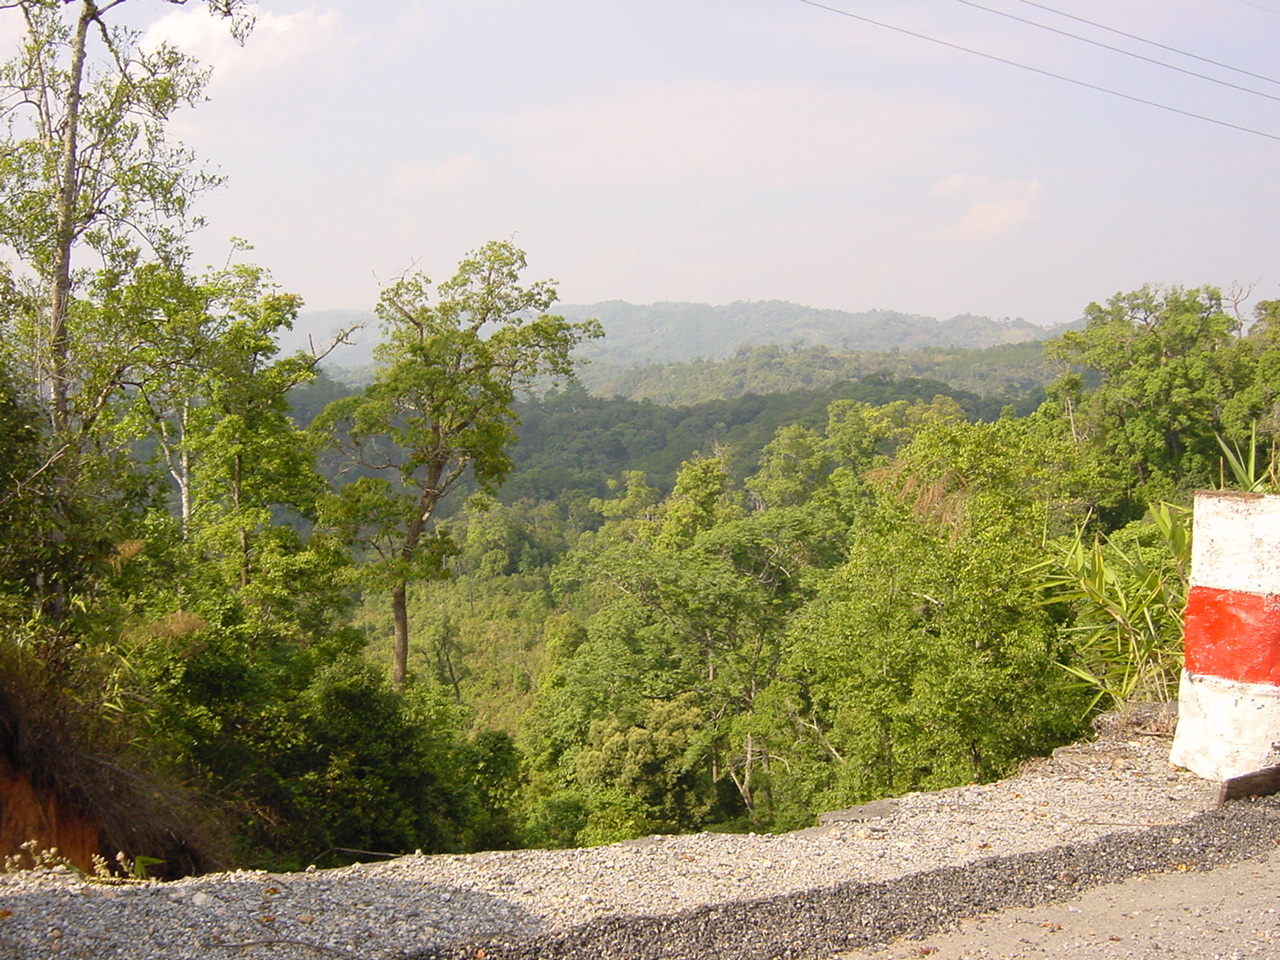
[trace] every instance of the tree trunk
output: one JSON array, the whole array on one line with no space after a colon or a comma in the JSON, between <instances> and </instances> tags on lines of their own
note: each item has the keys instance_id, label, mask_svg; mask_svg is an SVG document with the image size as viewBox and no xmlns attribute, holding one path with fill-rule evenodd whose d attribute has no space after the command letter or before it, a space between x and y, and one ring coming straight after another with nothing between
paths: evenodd
<instances>
[{"instance_id":1,"label":"tree trunk","mask_svg":"<svg viewBox=\"0 0 1280 960\"><path fill-rule=\"evenodd\" d=\"M403 691L406 682L409 635L407 608L407 583L401 580L392 590L392 602L394 625L394 638L392 682L394 691Z\"/></svg>"},{"instance_id":2,"label":"tree trunk","mask_svg":"<svg viewBox=\"0 0 1280 960\"><path fill-rule=\"evenodd\" d=\"M49 385L54 432L65 432L69 426L70 344L67 322L71 291L72 251L77 230L76 211L78 196L78 142L81 96L88 30L98 11L92 0L84 0L71 47L72 57L67 80L66 113L60 160L60 179L56 207L56 218L50 295L49 340L50 354Z\"/></svg>"},{"instance_id":3,"label":"tree trunk","mask_svg":"<svg viewBox=\"0 0 1280 960\"><path fill-rule=\"evenodd\" d=\"M240 578L242 587L247 587L250 581L250 557L249 532L244 524L243 507L243 453L238 451L235 455L234 460L233 501L237 516L238 526L238 539L240 554Z\"/></svg>"},{"instance_id":4,"label":"tree trunk","mask_svg":"<svg viewBox=\"0 0 1280 960\"><path fill-rule=\"evenodd\" d=\"M189 451L183 450L178 457L180 465L176 475L180 493L181 527L181 536L184 541L189 540L191 535L192 514L193 510L191 488L191 456Z\"/></svg>"},{"instance_id":5,"label":"tree trunk","mask_svg":"<svg viewBox=\"0 0 1280 960\"><path fill-rule=\"evenodd\" d=\"M743 800L748 812L754 815L755 811L755 806L752 788L752 770L754 759L754 738L752 734L747 734L744 745L745 758L741 777L734 769L731 763L728 768L730 776Z\"/></svg>"},{"instance_id":6,"label":"tree trunk","mask_svg":"<svg viewBox=\"0 0 1280 960\"><path fill-rule=\"evenodd\" d=\"M439 482L443 467L438 463L432 463L428 470L425 489L420 497L416 515L406 531L405 537L398 552L401 559L405 564L411 563L419 546L422 535L439 499ZM392 683L396 691L402 691L406 683L409 640L409 628L407 610L407 580L401 578L393 590L392 601L395 632L394 639Z\"/></svg>"}]
</instances>

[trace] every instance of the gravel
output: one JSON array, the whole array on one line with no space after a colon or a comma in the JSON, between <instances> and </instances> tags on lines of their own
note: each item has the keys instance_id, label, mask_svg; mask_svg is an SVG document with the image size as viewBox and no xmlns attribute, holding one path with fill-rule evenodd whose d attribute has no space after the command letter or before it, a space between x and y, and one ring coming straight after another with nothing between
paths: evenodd
<instances>
[{"instance_id":1,"label":"gravel","mask_svg":"<svg viewBox=\"0 0 1280 960\"><path fill-rule=\"evenodd\" d=\"M780 836L700 835L650 838L591 849L403 857L383 863L292 874L241 871L170 882L104 886L65 871L0 875L0 958L282 958L352 957L373 960L477 960L481 958L825 958L850 948L879 945L897 936L923 936L969 916L1010 906L1042 904L1144 872L1205 869L1268 852L1280 838L1280 803L1274 800L1235 801L1215 811L1216 788L1167 764L1168 741L1159 737L1137 736L1066 748L1005 781L904 797L825 815L819 827Z\"/></svg>"}]
</instances>

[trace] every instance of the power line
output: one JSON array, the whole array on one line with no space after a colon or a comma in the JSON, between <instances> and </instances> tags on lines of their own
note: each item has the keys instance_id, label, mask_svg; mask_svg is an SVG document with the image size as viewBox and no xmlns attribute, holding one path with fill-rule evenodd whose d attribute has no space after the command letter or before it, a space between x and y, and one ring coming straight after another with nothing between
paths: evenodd
<instances>
[{"instance_id":1,"label":"power line","mask_svg":"<svg viewBox=\"0 0 1280 960\"><path fill-rule=\"evenodd\" d=\"M990 60L1078 86L1191 118L1280 142L1280 136L1218 119L1108 88L980 51L955 43L853 13L812 0L799 0L801 3L839 15Z\"/></svg>"},{"instance_id":2,"label":"power line","mask_svg":"<svg viewBox=\"0 0 1280 960\"><path fill-rule=\"evenodd\" d=\"M1273 9L1262 4L1254 2L1251 0L1238 0L1243 4L1279 17L1280 13Z\"/></svg>"},{"instance_id":3,"label":"power line","mask_svg":"<svg viewBox=\"0 0 1280 960\"><path fill-rule=\"evenodd\" d=\"M1065 12L1031 0L1019 0L1023 3L1068 19L1083 23L1108 32L1190 58L1202 62L1274 84L1280 84L1280 80L1237 67L1133 34L1110 27L1092 20ZM1276 11L1245 0L1240 0L1248 5L1279 16Z\"/></svg>"},{"instance_id":4,"label":"power line","mask_svg":"<svg viewBox=\"0 0 1280 960\"><path fill-rule=\"evenodd\" d=\"M1262 92L1211 76L1190 70L1131 51L1049 26L1045 24L1004 11L989 7L970 0L956 0L961 4L1059 35L1111 51L1190 76L1278 102L1280 102L1280 96Z\"/></svg>"}]
</instances>

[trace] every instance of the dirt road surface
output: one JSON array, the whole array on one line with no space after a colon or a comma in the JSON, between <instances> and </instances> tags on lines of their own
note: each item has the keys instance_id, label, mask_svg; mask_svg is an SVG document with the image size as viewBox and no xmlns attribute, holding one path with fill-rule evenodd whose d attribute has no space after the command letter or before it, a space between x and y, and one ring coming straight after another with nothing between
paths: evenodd
<instances>
[{"instance_id":1,"label":"dirt road surface","mask_svg":"<svg viewBox=\"0 0 1280 960\"><path fill-rule=\"evenodd\" d=\"M1248 958L1280 959L1280 848L1266 856L1208 870L1139 875L1127 881L1095 888L1074 899L1033 908L1019 908L963 921L956 930L915 941L901 940L881 949L843 953L838 960L1097 960L1244 960Z\"/></svg>"}]
</instances>

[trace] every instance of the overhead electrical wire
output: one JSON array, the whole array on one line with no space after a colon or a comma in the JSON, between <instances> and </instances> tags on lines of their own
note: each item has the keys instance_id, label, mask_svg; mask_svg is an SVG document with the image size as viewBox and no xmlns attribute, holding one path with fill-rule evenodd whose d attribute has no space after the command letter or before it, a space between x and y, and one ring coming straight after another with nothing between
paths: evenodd
<instances>
[{"instance_id":1,"label":"overhead electrical wire","mask_svg":"<svg viewBox=\"0 0 1280 960\"><path fill-rule=\"evenodd\" d=\"M798 0L803 4L835 14L990 60L1064 82L1162 110L1275 141L1280 142L1280 135L1269 133L1112 89L981 51L969 47L847 11L815 0Z\"/></svg>"},{"instance_id":2,"label":"overhead electrical wire","mask_svg":"<svg viewBox=\"0 0 1280 960\"><path fill-rule=\"evenodd\" d=\"M1251 7L1271 14L1276 16L1280 16L1280 12L1277 11L1260 3L1252 2L1252 0L1239 0L1239 2Z\"/></svg>"},{"instance_id":3,"label":"overhead electrical wire","mask_svg":"<svg viewBox=\"0 0 1280 960\"><path fill-rule=\"evenodd\" d=\"M956 0L958 3L1062 36L1098 47L1190 76L1274 101L1280 102L1280 96L1262 92L1205 74L1200 73L1144 55L1063 30L1023 17L969 0Z\"/></svg>"},{"instance_id":4,"label":"overhead electrical wire","mask_svg":"<svg viewBox=\"0 0 1280 960\"><path fill-rule=\"evenodd\" d=\"M1243 75L1275 84L1280 84L1280 80L1215 60L1133 34L1113 28L1089 19L1065 12L1032 0L1020 0L1022 3L1068 19L1086 24L1110 33L1153 46L1186 57ZM1275 11L1249 2L1247 5L1278 15Z\"/></svg>"}]
</instances>

